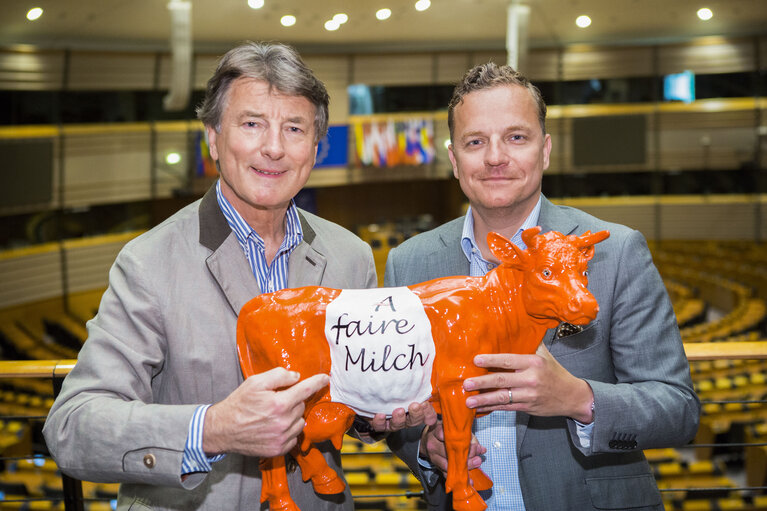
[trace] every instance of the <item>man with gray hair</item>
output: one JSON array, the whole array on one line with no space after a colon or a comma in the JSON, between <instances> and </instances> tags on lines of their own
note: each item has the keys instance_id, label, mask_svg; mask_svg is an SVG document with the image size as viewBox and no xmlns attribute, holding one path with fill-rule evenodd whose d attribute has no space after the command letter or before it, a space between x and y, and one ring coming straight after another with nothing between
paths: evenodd
<instances>
[{"instance_id":1,"label":"man with gray hair","mask_svg":"<svg viewBox=\"0 0 767 511\"><path fill-rule=\"evenodd\" d=\"M51 452L63 472L88 481L121 482L117 509L209 510L258 509L261 498L259 458L288 454L304 426L304 400L328 384L328 375L302 375L279 367L243 380L236 347L236 323L242 305L260 293L307 285L347 288L374 287L377 281L371 248L348 230L296 207L293 198L307 181L315 161L318 143L328 129L328 96L325 88L292 48L278 44L245 43L224 55L208 85L206 97L198 110L220 178L202 198L126 245L116 259L97 314L88 324L88 338L47 419L43 432ZM349 489L338 495L319 495L294 470L289 476L292 498L305 510L354 508ZM322 449L329 465L341 475L339 453L328 443Z\"/></svg>"}]
</instances>

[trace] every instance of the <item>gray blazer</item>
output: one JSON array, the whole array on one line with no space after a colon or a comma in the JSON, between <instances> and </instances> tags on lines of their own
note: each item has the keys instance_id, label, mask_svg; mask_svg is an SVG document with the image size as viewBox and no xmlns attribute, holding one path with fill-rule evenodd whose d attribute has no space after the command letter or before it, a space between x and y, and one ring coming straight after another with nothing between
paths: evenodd
<instances>
[{"instance_id":1,"label":"gray blazer","mask_svg":"<svg viewBox=\"0 0 767 511\"><path fill-rule=\"evenodd\" d=\"M221 212L213 188L199 201L187 206L161 224L126 245L116 259L96 317L88 322L88 338L45 423L44 434L50 451L63 472L88 481L121 482L118 509L203 510L259 509L261 486L258 459L231 454L214 464L212 472L194 474L182 483L179 475L190 419L198 405L220 402L243 381L236 350L236 319L242 306L261 291L239 244ZM299 212L305 240L290 254L288 286L320 285L337 288L363 288L376 286L376 273L370 247L349 231L306 212ZM289 474L292 497L304 509L353 509L350 493L320 498L296 471ZM324 451L331 467L340 467L340 454L328 445Z\"/></svg>"},{"instance_id":2,"label":"gray blazer","mask_svg":"<svg viewBox=\"0 0 767 511\"><path fill-rule=\"evenodd\" d=\"M641 233L621 225L605 222L576 209L554 205L544 197L539 221L544 231L554 230L567 234L609 230L612 236L597 245L595 255L589 264L589 289L597 298L600 308L598 317L581 332L556 340L553 329L546 333L544 342L554 357L572 374L587 381L593 389L595 401L595 419L591 448L581 448L574 422L566 417L542 417L517 413L517 447L521 488L527 511L610 509L663 509L660 495L642 449L684 445L694 437L699 423L700 404L692 386L689 369L671 304ZM447 275L469 275L469 264L459 245L464 221L462 217L413 238L389 252L384 282L389 286L409 285ZM432 508L450 508L442 484L435 484L434 475L423 472L417 464L411 464L411 469L425 484ZM407 460L405 453L417 447L418 429L390 435L389 446Z\"/></svg>"}]
</instances>

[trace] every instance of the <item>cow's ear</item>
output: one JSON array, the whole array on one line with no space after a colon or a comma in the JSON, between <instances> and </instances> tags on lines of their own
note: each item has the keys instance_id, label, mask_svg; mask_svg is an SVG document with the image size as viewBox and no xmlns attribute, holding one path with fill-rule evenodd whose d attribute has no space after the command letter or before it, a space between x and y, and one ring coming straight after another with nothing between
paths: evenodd
<instances>
[{"instance_id":1,"label":"cow's ear","mask_svg":"<svg viewBox=\"0 0 767 511\"><path fill-rule=\"evenodd\" d=\"M535 249L538 247L539 239L535 237L542 231L542 227L538 226L537 226L523 230L521 236L522 240L529 249Z\"/></svg>"},{"instance_id":2,"label":"cow's ear","mask_svg":"<svg viewBox=\"0 0 767 511\"><path fill-rule=\"evenodd\" d=\"M526 260L526 253L506 238L495 232L489 232L487 238L488 246L493 254L501 263L510 265L513 267L523 267Z\"/></svg>"}]
</instances>

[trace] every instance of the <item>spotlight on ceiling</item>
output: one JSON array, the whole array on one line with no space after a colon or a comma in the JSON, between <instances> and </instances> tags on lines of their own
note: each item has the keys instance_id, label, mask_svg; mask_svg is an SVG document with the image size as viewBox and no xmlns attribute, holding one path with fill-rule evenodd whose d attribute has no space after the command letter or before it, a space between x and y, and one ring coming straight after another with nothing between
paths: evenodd
<instances>
[{"instance_id":1,"label":"spotlight on ceiling","mask_svg":"<svg viewBox=\"0 0 767 511\"><path fill-rule=\"evenodd\" d=\"M703 7L705 8L702 8L697 11L697 15L701 20L705 21L709 20L713 17L713 13L711 9L707 8Z\"/></svg>"},{"instance_id":2,"label":"spotlight on ceiling","mask_svg":"<svg viewBox=\"0 0 767 511\"><path fill-rule=\"evenodd\" d=\"M585 15L580 15L582 16L578 16L575 22L577 26L581 28L585 28L591 25L591 20L589 16Z\"/></svg>"}]
</instances>

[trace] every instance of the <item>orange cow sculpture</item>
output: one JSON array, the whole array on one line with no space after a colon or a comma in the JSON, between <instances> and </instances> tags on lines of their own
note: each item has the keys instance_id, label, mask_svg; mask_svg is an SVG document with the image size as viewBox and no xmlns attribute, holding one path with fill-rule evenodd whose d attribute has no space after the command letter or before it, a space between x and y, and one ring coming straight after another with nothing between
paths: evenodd
<instances>
[{"instance_id":1,"label":"orange cow sculpture","mask_svg":"<svg viewBox=\"0 0 767 511\"><path fill-rule=\"evenodd\" d=\"M541 233L538 227L521 233L528 250L521 250L497 232L488 234L488 246L501 264L482 277L446 277L407 287L355 291L359 293L378 292L366 319L357 321L344 312L330 318L330 307L344 291L317 286L283 290L258 296L244 306L238 320L237 345L242 369L245 377L279 366L299 372L304 378L321 372L331 374L331 384L307 400L305 408L305 427L293 452L305 482L311 479L315 491L321 494L341 493L346 484L327 464L314 444L329 440L340 450L343 436L353 422L356 411L333 395L334 376L343 370L362 371L351 387L352 394L361 381L391 372L401 379L409 369L426 369L427 386L434 406L442 415L448 459L447 492L452 491L455 510L477 511L487 508L477 491L490 488L493 482L479 469L468 470L467 462L475 411L465 406L467 396L477 393L463 390L464 379L488 373L472 363L476 353L535 353L546 330L564 322L582 326L597 317L598 304L587 288L587 262L593 257L595 244L609 237L609 231L566 236L556 232ZM262 501L268 500L271 511L298 509L289 495L284 456L261 459ZM380 301L381 292L398 293L400 289L415 295L426 315L434 349L431 353L410 340L397 340L413 332L416 320L398 316L379 319L378 312L403 313L400 298ZM388 413L400 406L424 399L415 393L386 402L385 393L398 385L386 387L382 396L369 396L379 409L365 409L365 391L360 391L356 410L363 414ZM371 340L377 337L388 338L379 353L353 343ZM400 388L411 388L408 381ZM352 300L360 301L358 293Z\"/></svg>"}]
</instances>

